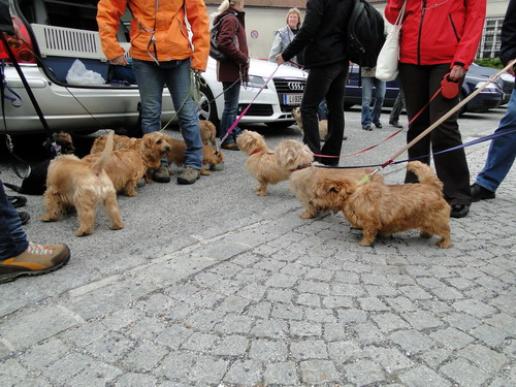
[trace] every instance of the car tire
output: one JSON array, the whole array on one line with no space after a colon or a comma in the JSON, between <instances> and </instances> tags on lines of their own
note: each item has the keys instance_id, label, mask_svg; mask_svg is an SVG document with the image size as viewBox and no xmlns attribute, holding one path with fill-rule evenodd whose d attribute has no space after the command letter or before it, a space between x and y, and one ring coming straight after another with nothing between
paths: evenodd
<instances>
[{"instance_id":1,"label":"car tire","mask_svg":"<svg viewBox=\"0 0 516 387\"><path fill-rule=\"evenodd\" d=\"M213 94L207 84L203 83L200 88L200 94L201 96L199 104L199 119L204 120L209 120L218 128L220 123L217 111L217 106ZM222 96L219 98L223 98Z\"/></svg>"},{"instance_id":2,"label":"car tire","mask_svg":"<svg viewBox=\"0 0 516 387\"><path fill-rule=\"evenodd\" d=\"M288 128L296 122L294 121L283 121L281 122L276 122L266 123L267 127L274 130L283 130Z\"/></svg>"}]
</instances>

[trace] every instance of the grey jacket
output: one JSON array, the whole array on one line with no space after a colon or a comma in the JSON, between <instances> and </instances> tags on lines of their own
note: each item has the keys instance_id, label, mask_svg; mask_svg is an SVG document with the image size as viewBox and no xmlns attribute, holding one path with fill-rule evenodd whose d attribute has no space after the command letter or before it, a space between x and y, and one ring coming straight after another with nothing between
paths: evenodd
<instances>
[{"instance_id":1,"label":"grey jacket","mask_svg":"<svg viewBox=\"0 0 516 387\"><path fill-rule=\"evenodd\" d=\"M286 47L290 44L290 42L294 39L295 35L288 25L275 32L275 36L269 55L269 61L276 62L276 56L282 53ZM290 60L296 63L300 64L296 56Z\"/></svg>"}]
</instances>

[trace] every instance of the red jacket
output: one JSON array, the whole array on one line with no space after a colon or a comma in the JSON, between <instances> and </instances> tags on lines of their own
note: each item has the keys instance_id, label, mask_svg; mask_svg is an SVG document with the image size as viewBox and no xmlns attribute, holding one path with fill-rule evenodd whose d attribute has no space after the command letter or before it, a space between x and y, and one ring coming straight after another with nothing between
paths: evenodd
<instances>
[{"instance_id":1,"label":"red jacket","mask_svg":"<svg viewBox=\"0 0 516 387\"><path fill-rule=\"evenodd\" d=\"M407 0L405 14L402 26L400 41L400 62L412 64L427 65L450 63L451 64L461 64L467 69L474 60L482 34L486 9L486 0ZM385 10L386 19L394 25L404 0L388 0Z\"/></svg>"},{"instance_id":2,"label":"red jacket","mask_svg":"<svg viewBox=\"0 0 516 387\"><path fill-rule=\"evenodd\" d=\"M233 82L239 79L245 82L248 80L249 56L245 28L245 13L237 11L231 7L215 17L214 22L214 26L223 17L217 37L218 48L227 56L228 60L218 62L218 80L222 82Z\"/></svg>"}]
</instances>

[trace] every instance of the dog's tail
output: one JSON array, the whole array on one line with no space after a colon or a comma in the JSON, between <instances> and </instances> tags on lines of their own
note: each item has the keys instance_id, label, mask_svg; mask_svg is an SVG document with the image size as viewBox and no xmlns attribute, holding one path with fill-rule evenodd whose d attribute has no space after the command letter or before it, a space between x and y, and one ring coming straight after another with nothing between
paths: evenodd
<instances>
[{"instance_id":1,"label":"dog's tail","mask_svg":"<svg viewBox=\"0 0 516 387\"><path fill-rule=\"evenodd\" d=\"M105 167L107 162L108 162L111 157L113 150L114 145L114 141L113 136L114 138L114 132L112 132L108 134L105 146L100 156L95 162L92 167L93 170L95 174L99 174Z\"/></svg>"},{"instance_id":2,"label":"dog's tail","mask_svg":"<svg viewBox=\"0 0 516 387\"><path fill-rule=\"evenodd\" d=\"M429 166L419 161L410 161L407 166L407 170L414 173L418 178L418 179L421 184L430 185L435 187L441 191L443 187L443 184L435 174Z\"/></svg>"},{"instance_id":3,"label":"dog's tail","mask_svg":"<svg viewBox=\"0 0 516 387\"><path fill-rule=\"evenodd\" d=\"M22 187L9 183L5 182L3 182L4 186L5 186L16 192L21 193L22 189Z\"/></svg>"}]
</instances>

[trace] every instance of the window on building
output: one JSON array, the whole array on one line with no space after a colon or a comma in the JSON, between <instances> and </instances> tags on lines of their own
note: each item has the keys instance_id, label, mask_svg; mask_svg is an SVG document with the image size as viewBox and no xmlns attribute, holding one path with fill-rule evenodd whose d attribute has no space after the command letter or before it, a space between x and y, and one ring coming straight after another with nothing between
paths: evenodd
<instances>
[{"instance_id":1,"label":"window on building","mask_svg":"<svg viewBox=\"0 0 516 387\"><path fill-rule=\"evenodd\" d=\"M484 27L484 31L481 42L478 54L478 58L494 58L499 56L500 47L501 43L501 32L503 21L503 17L487 17Z\"/></svg>"}]
</instances>

